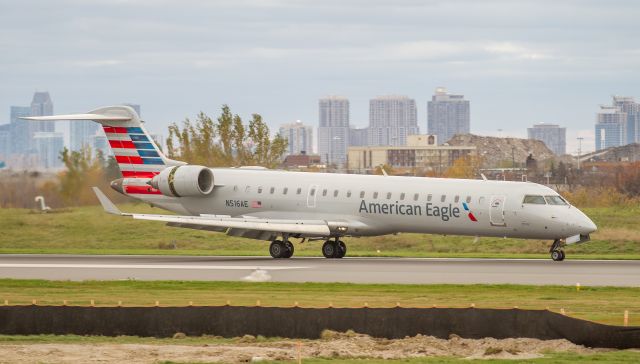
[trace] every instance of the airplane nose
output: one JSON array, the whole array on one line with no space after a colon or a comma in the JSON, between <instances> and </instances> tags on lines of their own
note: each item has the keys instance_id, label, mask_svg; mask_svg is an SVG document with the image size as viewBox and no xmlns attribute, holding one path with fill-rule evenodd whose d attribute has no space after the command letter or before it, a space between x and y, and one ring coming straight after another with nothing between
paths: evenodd
<instances>
[{"instance_id":1,"label":"airplane nose","mask_svg":"<svg viewBox=\"0 0 640 364\"><path fill-rule=\"evenodd\" d=\"M597 227L593 221L581 211L577 209L578 213L578 221L577 225L579 229L581 234L588 234L596 231Z\"/></svg>"}]
</instances>

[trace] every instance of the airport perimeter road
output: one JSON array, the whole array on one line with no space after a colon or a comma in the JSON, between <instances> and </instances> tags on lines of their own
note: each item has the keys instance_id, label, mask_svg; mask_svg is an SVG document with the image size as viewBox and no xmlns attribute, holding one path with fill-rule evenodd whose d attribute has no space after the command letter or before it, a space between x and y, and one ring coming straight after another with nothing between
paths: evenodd
<instances>
[{"instance_id":1,"label":"airport perimeter road","mask_svg":"<svg viewBox=\"0 0 640 364\"><path fill-rule=\"evenodd\" d=\"M202 257L180 256L99 256L55 255L0 255L0 277L5 278L69 280L109 280L128 279L151 280L242 280L248 276L260 279L264 274L254 272L258 269L265 271L272 281L301 282L404 283L414 284L421 283L502 283L547 285L552 284L593 286L597 285L628 286L640 287L640 261L574 261L554 262L550 260L464 259L366 258L327 259L323 258L297 258L276 260L265 257Z\"/></svg>"}]
</instances>

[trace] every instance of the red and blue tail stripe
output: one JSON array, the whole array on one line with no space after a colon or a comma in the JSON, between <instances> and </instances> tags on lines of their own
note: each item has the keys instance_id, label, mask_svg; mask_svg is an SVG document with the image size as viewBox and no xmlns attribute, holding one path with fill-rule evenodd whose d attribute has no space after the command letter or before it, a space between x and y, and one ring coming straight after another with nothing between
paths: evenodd
<instances>
[{"instance_id":1,"label":"red and blue tail stripe","mask_svg":"<svg viewBox=\"0 0 640 364\"><path fill-rule=\"evenodd\" d=\"M126 178L151 178L156 175L167 166L160 152L155 144L149 137L145 130L140 127L118 127L103 125L104 130L122 174Z\"/></svg>"}]
</instances>

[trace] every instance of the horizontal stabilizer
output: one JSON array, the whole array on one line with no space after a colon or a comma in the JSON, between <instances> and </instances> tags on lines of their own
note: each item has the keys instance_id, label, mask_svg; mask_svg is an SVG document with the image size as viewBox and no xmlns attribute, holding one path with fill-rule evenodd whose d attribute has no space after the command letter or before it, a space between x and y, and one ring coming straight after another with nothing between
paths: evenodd
<instances>
[{"instance_id":1,"label":"horizontal stabilizer","mask_svg":"<svg viewBox=\"0 0 640 364\"><path fill-rule=\"evenodd\" d=\"M105 211L105 212L116 215L123 215L122 213L109 199L98 187L92 187L93 190L102 206Z\"/></svg>"},{"instance_id":2,"label":"horizontal stabilizer","mask_svg":"<svg viewBox=\"0 0 640 364\"><path fill-rule=\"evenodd\" d=\"M130 121L132 118L129 116L116 115L100 114L87 113L85 114L71 114L63 115L43 116L21 117L21 119L30 120L44 121L63 120L83 120L106 121Z\"/></svg>"}]
</instances>

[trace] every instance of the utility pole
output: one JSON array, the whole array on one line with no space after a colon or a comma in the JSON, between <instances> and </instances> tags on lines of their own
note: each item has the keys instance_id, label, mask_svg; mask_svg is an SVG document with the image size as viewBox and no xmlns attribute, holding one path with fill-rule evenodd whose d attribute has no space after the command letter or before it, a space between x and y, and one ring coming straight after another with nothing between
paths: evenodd
<instances>
[{"instance_id":1,"label":"utility pole","mask_svg":"<svg viewBox=\"0 0 640 364\"><path fill-rule=\"evenodd\" d=\"M585 138L581 137L578 137L577 140L579 141L578 156L578 169L580 172L581 168L581 148L582 140Z\"/></svg>"}]
</instances>

